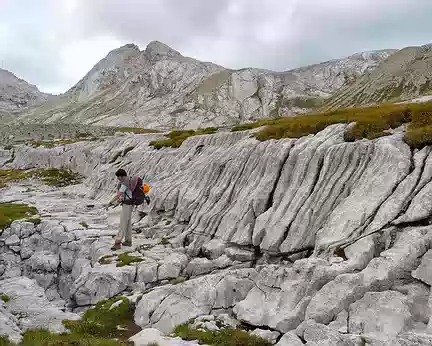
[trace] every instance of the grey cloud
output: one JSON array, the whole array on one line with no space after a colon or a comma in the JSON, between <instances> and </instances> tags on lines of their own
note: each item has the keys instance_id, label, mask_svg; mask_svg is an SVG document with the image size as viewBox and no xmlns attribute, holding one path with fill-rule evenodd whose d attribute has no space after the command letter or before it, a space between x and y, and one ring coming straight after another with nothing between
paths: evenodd
<instances>
[{"instance_id":1,"label":"grey cloud","mask_svg":"<svg viewBox=\"0 0 432 346\"><path fill-rule=\"evenodd\" d=\"M216 34L218 16L227 7L229 0L208 1L196 0L188 0L187 3L175 0L127 0L123 1L111 0L91 0L93 1L80 0L79 7L75 10L82 15L82 24L88 34L92 35L97 34L109 33L122 40L135 42L144 45L153 40L159 40L168 44L180 46L195 35L210 36Z\"/></svg>"},{"instance_id":2,"label":"grey cloud","mask_svg":"<svg viewBox=\"0 0 432 346\"><path fill-rule=\"evenodd\" d=\"M66 0L75 5L66 15L58 9L67 2L51 0L40 1L24 0L18 2L6 0L6 11L0 11L0 28L6 24L13 37L14 46L5 50L0 34L0 60L4 59L6 67L46 89L64 89L71 86L72 80L78 81L83 75L66 76L64 72L65 67L61 57L69 45L111 36L113 44L137 43L143 49L149 41L160 40L185 54L201 60L211 61L230 68L255 67L277 70L283 70L345 56L365 50L391 48L401 48L408 45L426 44L431 40L432 28L428 23L432 13L432 2L428 0L208 0L90 0ZM93 57L108 54L99 47L97 53L87 54ZM50 39L49 33L57 35L56 39ZM90 61L88 65L93 66L97 61ZM29 24L23 26L26 20L30 20Z\"/></svg>"}]
</instances>

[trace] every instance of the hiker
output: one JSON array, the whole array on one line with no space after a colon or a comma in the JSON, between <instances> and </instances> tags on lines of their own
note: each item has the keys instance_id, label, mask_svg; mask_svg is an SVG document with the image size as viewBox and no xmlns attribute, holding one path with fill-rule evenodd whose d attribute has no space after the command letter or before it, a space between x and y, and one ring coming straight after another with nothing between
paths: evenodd
<instances>
[{"instance_id":1,"label":"hiker","mask_svg":"<svg viewBox=\"0 0 432 346\"><path fill-rule=\"evenodd\" d=\"M115 240L115 244L111 249L115 251L121 248L121 245L129 247L132 246L132 223L131 223L133 207L142 204L144 200L149 204L150 200L148 196L146 196L141 177L128 177L126 171L120 168L115 174L119 182L117 188L118 192L110 202L105 206L107 210L111 206L116 206L120 204L122 205L122 211L121 211L119 231ZM126 240L122 243L123 237Z\"/></svg>"}]
</instances>

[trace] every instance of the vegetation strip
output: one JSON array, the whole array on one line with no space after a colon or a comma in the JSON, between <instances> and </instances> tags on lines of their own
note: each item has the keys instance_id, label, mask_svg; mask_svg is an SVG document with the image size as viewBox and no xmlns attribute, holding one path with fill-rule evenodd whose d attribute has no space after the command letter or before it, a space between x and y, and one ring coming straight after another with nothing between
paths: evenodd
<instances>
[{"instance_id":1,"label":"vegetation strip","mask_svg":"<svg viewBox=\"0 0 432 346\"><path fill-rule=\"evenodd\" d=\"M175 130L171 132L167 135L168 139L164 140L150 142L150 146L152 146L156 149L160 149L164 147L171 147L176 148L180 147L185 140L190 137L195 136L201 135L212 134L216 133L217 129L213 127L208 128L195 130L186 130L178 131L180 130Z\"/></svg>"},{"instance_id":2,"label":"vegetation strip","mask_svg":"<svg viewBox=\"0 0 432 346\"><path fill-rule=\"evenodd\" d=\"M38 169L29 171L23 170L0 170L0 188L6 187L8 183L18 182L32 178L36 178L41 180L45 184L49 186L56 187L61 187L78 184L82 182L83 178L80 174L73 172L69 170L52 168L53 169Z\"/></svg>"},{"instance_id":3,"label":"vegetation strip","mask_svg":"<svg viewBox=\"0 0 432 346\"><path fill-rule=\"evenodd\" d=\"M270 346L272 343L258 336L252 335L245 331L238 329L222 329L219 331L210 331L192 328L189 324L183 324L175 328L175 335L180 337L184 340L192 341L193 340L199 340L200 343L206 344L212 346Z\"/></svg>"},{"instance_id":4,"label":"vegetation strip","mask_svg":"<svg viewBox=\"0 0 432 346\"><path fill-rule=\"evenodd\" d=\"M354 108L337 110L323 113L304 115L292 118L282 118L270 120L265 120L249 124L238 125L232 128L232 132L248 130L260 127L265 126L262 130L255 134L256 138L261 141L273 139L292 138L298 138L312 134L316 134L330 125L340 123L347 123L356 122L355 126L345 134L345 140L349 142L364 138L373 139L389 135L388 130L396 128L405 123L408 124L408 129L404 139L409 146L413 148L421 148L428 145L432 145L432 102L420 104L388 104L365 108Z\"/></svg>"}]
</instances>

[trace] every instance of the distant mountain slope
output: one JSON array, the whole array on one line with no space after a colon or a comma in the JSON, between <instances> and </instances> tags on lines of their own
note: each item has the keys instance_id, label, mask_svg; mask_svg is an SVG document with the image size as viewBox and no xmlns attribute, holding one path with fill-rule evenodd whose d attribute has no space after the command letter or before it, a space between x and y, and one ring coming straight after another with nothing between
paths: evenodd
<instances>
[{"instance_id":1,"label":"distant mountain slope","mask_svg":"<svg viewBox=\"0 0 432 346\"><path fill-rule=\"evenodd\" d=\"M48 99L48 95L40 92L36 86L32 85L17 77L12 73L4 69L0 69L0 113L19 110L31 106L46 102Z\"/></svg>"},{"instance_id":2,"label":"distant mountain slope","mask_svg":"<svg viewBox=\"0 0 432 346\"><path fill-rule=\"evenodd\" d=\"M153 41L142 51L135 45L129 44L112 51L92 68L76 85L64 94L43 105L22 113L17 120L28 122L48 123L59 122L77 122L87 124L142 127L162 129L181 128L192 128L212 126L230 126L237 123L282 116L288 116L309 111L320 107L323 101L332 95L343 85L357 79L366 71L372 70L382 61L392 54L393 50L362 53L346 58L284 72L276 72L251 68L231 70L209 62L202 62L182 55L177 51L158 41Z\"/></svg>"},{"instance_id":3,"label":"distant mountain slope","mask_svg":"<svg viewBox=\"0 0 432 346\"><path fill-rule=\"evenodd\" d=\"M390 102L395 102L408 100L432 94L432 45L426 45L419 47L409 47L396 52L383 62L375 69L364 74L365 75L352 84L338 91L326 104L326 108L336 108L354 106L360 106Z\"/></svg>"}]
</instances>

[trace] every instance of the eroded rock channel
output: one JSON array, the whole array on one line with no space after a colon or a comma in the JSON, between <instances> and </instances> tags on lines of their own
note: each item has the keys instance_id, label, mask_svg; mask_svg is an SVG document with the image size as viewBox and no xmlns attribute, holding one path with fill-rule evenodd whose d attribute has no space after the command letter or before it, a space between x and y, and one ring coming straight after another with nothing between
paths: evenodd
<instances>
[{"instance_id":1,"label":"eroded rock channel","mask_svg":"<svg viewBox=\"0 0 432 346\"><path fill-rule=\"evenodd\" d=\"M152 342L177 344L188 343L168 336L187 322L190 329L215 331L240 326L252 334L276 345L432 345L432 329L430 289L432 282L432 228L429 224L432 213L432 155L430 146L414 153L403 141L401 132L371 141L344 142L343 135L348 125L333 125L315 135L299 139L259 142L243 132L191 137L178 149L154 150L148 143L159 135L125 135L45 149L19 145L7 150L0 150L0 169L68 168L87 177L82 184L63 188L52 188L30 181L16 182L1 190L0 202L26 203L39 209L41 221L38 225L24 221L15 221L0 236L0 294L9 297L0 303L0 333L17 342L28 329L43 328L58 333L66 331L63 320L79 320L84 312L106 299L126 297L134 307L133 323L143 330L132 340L138 345ZM138 209L135 215L133 246L113 253L110 249L117 231L118 209L106 213L101 207L113 193L116 185L113 172L120 167L149 181L152 187L152 204Z\"/></svg>"}]
</instances>

